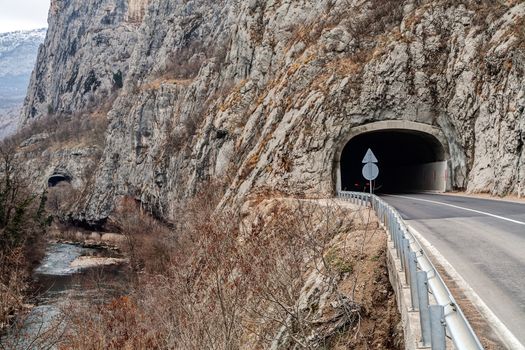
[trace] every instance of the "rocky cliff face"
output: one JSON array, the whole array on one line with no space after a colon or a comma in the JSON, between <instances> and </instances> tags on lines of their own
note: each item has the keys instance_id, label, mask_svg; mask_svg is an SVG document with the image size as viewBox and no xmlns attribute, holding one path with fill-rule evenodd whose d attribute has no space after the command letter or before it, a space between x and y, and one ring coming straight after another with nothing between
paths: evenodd
<instances>
[{"instance_id":1,"label":"rocky cliff face","mask_svg":"<svg viewBox=\"0 0 525 350\"><path fill-rule=\"evenodd\" d=\"M525 181L525 113L525 3L516 0L497 4L487 1L359 1L337 0L307 1L270 0L176 1L165 0L135 1L116 0L56 1L52 5L49 34L41 51L24 109L26 120L52 113L75 113L117 96L108 115L105 149L88 196L77 208L76 217L91 223L108 216L118 196L131 195L166 219L174 219L177 201L191 195L201 185L218 178L225 186L224 203L240 203L250 193L269 190L291 195L326 196L333 194L335 151L353 127L381 120L406 120L432 125L441 129L448 143L453 186L500 195L515 192Z\"/></svg>"},{"instance_id":2,"label":"rocky cliff face","mask_svg":"<svg viewBox=\"0 0 525 350\"><path fill-rule=\"evenodd\" d=\"M54 114L71 114L80 112L89 108L95 108L122 87L122 83L128 70L128 61L136 42L137 32L136 24L128 21L128 11L127 0L66 1L56 0L51 3L49 18L49 30L44 45L40 50L23 111L24 118L31 118Z\"/></svg>"}]
</instances>

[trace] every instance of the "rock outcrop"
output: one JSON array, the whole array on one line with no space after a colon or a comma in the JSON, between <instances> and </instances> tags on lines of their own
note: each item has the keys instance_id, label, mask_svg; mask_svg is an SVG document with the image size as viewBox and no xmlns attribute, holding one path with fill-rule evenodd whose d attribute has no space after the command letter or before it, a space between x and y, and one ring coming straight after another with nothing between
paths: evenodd
<instances>
[{"instance_id":1,"label":"rock outcrop","mask_svg":"<svg viewBox=\"0 0 525 350\"><path fill-rule=\"evenodd\" d=\"M72 114L95 108L103 101L109 98L121 88L128 69L128 62L136 42L137 26L126 21L128 14L127 1L117 0L71 1L54 0L51 4L48 23L49 27L45 42L40 50L22 113L24 118L33 118L56 114Z\"/></svg>"},{"instance_id":2,"label":"rock outcrop","mask_svg":"<svg viewBox=\"0 0 525 350\"><path fill-rule=\"evenodd\" d=\"M218 1L122 0L58 1L53 2L48 36L39 56L24 109L26 121L51 112L65 114L88 109L117 96L108 115L105 149L92 186L75 214L78 218L92 223L109 215L118 196L132 195L165 219L174 219L177 201L193 194L203 183L220 178L225 186L224 203L241 203L250 192L270 190L300 196L332 196L334 189L334 160L337 147L353 127L382 120L407 120L440 127L448 143L452 186L475 192L489 192L496 195L516 193L525 181L525 83L525 2L508 0L505 4L482 1L366 1L326 0L318 1L228 0Z\"/></svg>"}]
</instances>

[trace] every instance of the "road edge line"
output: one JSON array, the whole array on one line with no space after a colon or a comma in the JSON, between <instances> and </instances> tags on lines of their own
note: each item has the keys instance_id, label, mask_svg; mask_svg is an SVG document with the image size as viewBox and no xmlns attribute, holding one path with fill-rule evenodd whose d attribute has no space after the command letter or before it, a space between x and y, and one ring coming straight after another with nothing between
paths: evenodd
<instances>
[{"instance_id":1,"label":"road edge line","mask_svg":"<svg viewBox=\"0 0 525 350\"><path fill-rule=\"evenodd\" d=\"M441 193L436 193L436 194L453 197L460 197L472 199L490 200L491 201L503 202L511 204L521 204L525 205L525 202L521 199L511 199L503 197L504 198L496 197L491 195L490 197L478 196L474 193L469 194L463 193L465 194L457 194L454 192L443 192Z\"/></svg>"},{"instance_id":2,"label":"road edge line","mask_svg":"<svg viewBox=\"0 0 525 350\"><path fill-rule=\"evenodd\" d=\"M407 226L426 251L430 253L445 270L446 272L462 290L468 298L488 322L488 323L503 344L510 350L525 350L525 347L504 324L494 313L447 260L440 254L438 250L415 229L411 225L407 224Z\"/></svg>"},{"instance_id":3,"label":"road edge line","mask_svg":"<svg viewBox=\"0 0 525 350\"><path fill-rule=\"evenodd\" d=\"M525 222L520 221L509 218L499 215L475 209L460 206L448 203L437 201L420 198L410 197L411 196L393 195L386 195L391 197L407 199L419 201L436 204L450 207L467 211L473 212L487 216L496 218L502 220L512 222L521 225L525 225Z\"/></svg>"}]
</instances>

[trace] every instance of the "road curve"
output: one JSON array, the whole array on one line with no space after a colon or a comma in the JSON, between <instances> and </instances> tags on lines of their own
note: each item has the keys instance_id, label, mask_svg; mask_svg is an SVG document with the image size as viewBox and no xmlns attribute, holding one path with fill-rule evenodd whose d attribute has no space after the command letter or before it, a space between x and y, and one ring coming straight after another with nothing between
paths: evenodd
<instances>
[{"instance_id":1,"label":"road curve","mask_svg":"<svg viewBox=\"0 0 525 350\"><path fill-rule=\"evenodd\" d=\"M408 194L404 195L383 195L382 198L398 210L407 224L415 229L438 250L441 255L446 259L508 329L521 343L525 345L525 204L513 202L458 196L430 194Z\"/></svg>"}]
</instances>

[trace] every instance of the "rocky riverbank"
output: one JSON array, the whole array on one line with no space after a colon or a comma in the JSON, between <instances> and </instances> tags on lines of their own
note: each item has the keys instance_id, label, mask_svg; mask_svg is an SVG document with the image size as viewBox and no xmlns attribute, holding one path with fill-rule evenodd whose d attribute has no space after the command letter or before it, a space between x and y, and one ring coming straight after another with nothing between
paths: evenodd
<instances>
[{"instance_id":1,"label":"rocky riverbank","mask_svg":"<svg viewBox=\"0 0 525 350\"><path fill-rule=\"evenodd\" d=\"M128 287L125 282L125 266L128 260L116 257L113 249L109 250L101 246L75 244L55 241L49 243L44 258L33 274L33 288L35 295L25 309L18 313L6 336L0 339L0 347L13 350L25 349L56 349L55 345L61 342L67 323L67 308L70 303L80 300L85 300L103 302L121 294Z\"/></svg>"}]
</instances>

